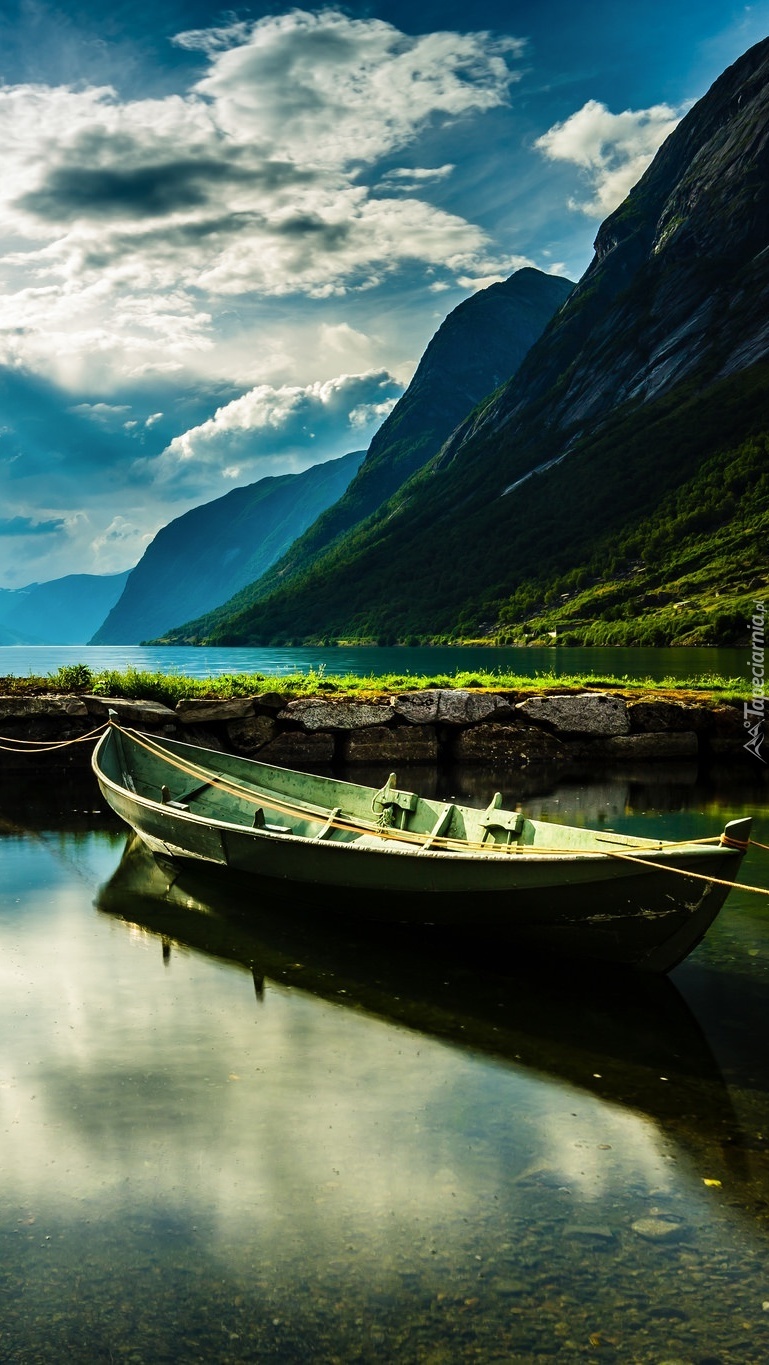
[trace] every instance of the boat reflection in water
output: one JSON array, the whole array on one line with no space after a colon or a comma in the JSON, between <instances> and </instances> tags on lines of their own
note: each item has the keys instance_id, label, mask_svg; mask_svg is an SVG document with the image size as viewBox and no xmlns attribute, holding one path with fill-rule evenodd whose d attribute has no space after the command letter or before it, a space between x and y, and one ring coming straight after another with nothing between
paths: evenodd
<instances>
[{"instance_id":1,"label":"boat reflection in water","mask_svg":"<svg viewBox=\"0 0 769 1365\"><path fill-rule=\"evenodd\" d=\"M728 1175L731 1185L752 1178L745 1165L747 1143L728 1092L701 1028L671 980L629 972L586 972L526 958L523 966L488 958L488 948L466 938L454 946L427 933L328 921L321 898L300 901L293 890L278 898L274 882L262 891L251 876L247 886L225 870L182 867L154 856L139 837L130 835L117 871L99 892L98 909L156 935L166 962L177 944L251 972L257 997L269 1009L269 984L299 988L339 1005L345 1005L578 1088L649 1117L713 1179Z\"/></svg>"}]
</instances>

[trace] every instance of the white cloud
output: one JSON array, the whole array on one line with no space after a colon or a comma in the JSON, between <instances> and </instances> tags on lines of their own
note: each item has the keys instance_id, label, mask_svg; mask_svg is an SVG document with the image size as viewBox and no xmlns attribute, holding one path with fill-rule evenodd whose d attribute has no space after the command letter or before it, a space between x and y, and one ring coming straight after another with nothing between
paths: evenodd
<instances>
[{"instance_id":1,"label":"white cloud","mask_svg":"<svg viewBox=\"0 0 769 1365\"><path fill-rule=\"evenodd\" d=\"M395 406L398 400L398 396L393 395L379 402L361 404L350 411L348 418L351 429L361 431L369 431L372 426L377 427L383 422Z\"/></svg>"},{"instance_id":2,"label":"white cloud","mask_svg":"<svg viewBox=\"0 0 769 1365\"><path fill-rule=\"evenodd\" d=\"M138 562L155 532L148 532L145 525L140 525L121 515L117 515L92 539L90 548L95 560L100 565L100 572L121 572L126 564Z\"/></svg>"},{"instance_id":3,"label":"white cloud","mask_svg":"<svg viewBox=\"0 0 769 1365\"><path fill-rule=\"evenodd\" d=\"M417 167L413 168L401 167L391 169L383 176L376 187L379 191L387 191L391 193L408 194L416 193L428 184L437 183L450 177L455 169L454 163L447 163L439 167L425 168Z\"/></svg>"},{"instance_id":4,"label":"white cloud","mask_svg":"<svg viewBox=\"0 0 769 1365\"><path fill-rule=\"evenodd\" d=\"M83 403L72 406L68 411L81 415L106 427L115 427L121 425L125 427L137 425L125 419L130 410L130 406L110 404L99 402L97 403Z\"/></svg>"},{"instance_id":5,"label":"white cloud","mask_svg":"<svg viewBox=\"0 0 769 1365\"><path fill-rule=\"evenodd\" d=\"M359 360L362 354L367 355L372 349L371 338L358 330L353 328L346 322L335 324L322 323L320 329L320 342L324 352L332 351L337 355L356 354Z\"/></svg>"},{"instance_id":6,"label":"white cloud","mask_svg":"<svg viewBox=\"0 0 769 1365\"><path fill-rule=\"evenodd\" d=\"M306 386L273 386L262 384L217 410L212 418L176 437L156 459L142 464L156 481L173 484L175 492L191 481L200 489L208 481L236 477L245 482L277 471L276 458L284 471L289 460L294 468L304 468L349 450L364 448L399 397L403 387L384 370L342 375Z\"/></svg>"},{"instance_id":7,"label":"white cloud","mask_svg":"<svg viewBox=\"0 0 769 1365\"><path fill-rule=\"evenodd\" d=\"M428 337L429 314L418 315L413 290L476 288L529 261L501 253L479 223L431 203L431 186L446 187L453 173L452 152L434 153L436 128L505 107L516 79L522 43L483 32L406 35L387 23L326 9L289 13L180 36L179 45L201 54L193 77L176 94L130 100L109 86L0 85L0 366L52 382L70 423L82 426L60 450L58 428L43 450L28 442L24 449L24 494L33 506L43 479L60 534L28 536L22 545L63 543L57 558L48 548L41 577L81 569L122 568L139 557L148 534L189 507L225 492L225 486L295 469L365 446L401 392ZM212 394L245 394L202 422L203 403L182 398L197 388ZM67 518L73 504L88 509L77 528ZM173 430L191 428L157 456ZM8 555L0 571L14 573L15 557ZM7 462L18 454L8 441Z\"/></svg>"},{"instance_id":8,"label":"white cloud","mask_svg":"<svg viewBox=\"0 0 769 1365\"><path fill-rule=\"evenodd\" d=\"M507 60L522 53L522 42L485 33L434 32L412 38L378 19L353 19L333 9L312 13L296 10L284 16L266 18L247 30L243 24L234 25L231 45L223 51L228 31L220 30L210 69L195 90L215 103L219 126L236 141L259 142L276 158L284 157L294 164L327 168L371 163L412 141L416 132L438 116L449 117L491 109L505 102L513 74ZM195 33L178 37L181 45L200 45L201 34Z\"/></svg>"},{"instance_id":9,"label":"white cloud","mask_svg":"<svg viewBox=\"0 0 769 1365\"><path fill-rule=\"evenodd\" d=\"M592 198L585 200L570 200L570 206L588 215L603 218L620 204L647 168L662 143L676 127L683 112L663 103L638 112L630 109L615 115L602 103L592 99L563 122L554 125L535 142L536 147L550 160L572 163L583 171L592 191Z\"/></svg>"},{"instance_id":10,"label":"white cloud","mask_svg":"<svg viewBox=\"0 0 769 1365\"><path fill-rule=\"evenodd\" d=\"M443 33L409 36L379 19L354 19L336 10L297 12L179 36L180 45L206 53L208 70L187 93L126 102L110 87L83 89L26 85L0 88L0 144L3 148L0 212L5 242L0 244L0 363L23 363L73 388L84 381L107 388L112 379L185 365L214 345L219 313L234 296L323 298L373 288L405 266L435 267L449 277L486 275L493 248L482 228L421 198L429 182L450 176L452 166L390 170L382 181L383 195L362 183L362 171L414 144L434 123L480 114L506 104L522 43L484 33Z\"/></svg>"}]
</instances>

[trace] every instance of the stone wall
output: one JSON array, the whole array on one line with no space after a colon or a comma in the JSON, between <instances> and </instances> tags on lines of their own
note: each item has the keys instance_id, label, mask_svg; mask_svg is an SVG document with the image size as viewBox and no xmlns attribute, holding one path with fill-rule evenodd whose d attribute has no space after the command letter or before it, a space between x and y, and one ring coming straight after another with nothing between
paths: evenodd
<instances>
[{"instance_id":1,"label":"stone wall","mask_svg":"<svg viewBox=\"0 0 769 1365\"><path fill-rule=\"evenodd\" d=\"M518 768L544 763L686 760L704 763L723 759L756 763L746 752L741 708L736 705L683 701L651 692L644 697L599 693L484 692L455 689L431 689L362 701L352 697L312 697L292 700L277 691L246 698L179 701L174 711L158 703L93 696L0 696L0 745L11 740L9 748L0 748L0 769L84 767L90 762L91 740L38 754L13 749L13 740L36 741L39 747L79 738L103 723L112 708L122 724L289 767L458 763Z\"/></svg>"}]
</instances>

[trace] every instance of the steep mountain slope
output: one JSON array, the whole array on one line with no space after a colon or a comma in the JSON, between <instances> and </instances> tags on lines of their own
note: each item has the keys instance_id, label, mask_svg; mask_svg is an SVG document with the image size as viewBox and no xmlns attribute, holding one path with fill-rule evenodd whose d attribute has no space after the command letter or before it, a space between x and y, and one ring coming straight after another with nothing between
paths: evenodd
<instances>
[{"instance_id":1,"label":"steep mountain slope","mask_svg":"<svg viewBox=\"0 0 769 1365\"><path fill-rule=\"evenodd\" d=\"M500 625L526 621L525 585L583 571L588 576L596 544L621 546L641 519L655 517L675 489L689 482L706 459L726 465L746 441L769 431L769 44L768 39L752 49L721 77L672 134L627 200L600 228L593 264L510 382L458 427L437 456L394 495L381 510L318 560L304 576L220 628L211 638L227 642L279 638L281 634L403 638L409 634L496 633ZM736 601L767 578L748 563L728 589ZM745 492L754 492L760 475L755 464L745 475ZM759 499L752 501L759 533L767 528ZM625 573L625 565L613 564L609 573Z\"/></svg>"},{"instance_id":2,"label":"steep mountain slope","mask_svg":"<svg viewBox=\"0 0 769 1365\"><path fill-rule=\"evenodd\" d=\"M416 471L435 455L459 422L481 401L513 374L556 310L566 301L574 283L527 267L465 300L448 315L430 342L408 388L373 439L364 462L342 497L319 517L258 582L238 594L222 608L171 633L168 639L197 638L210 632L218 621L245 608L303 572L331 545L376 510Z\"/></svg>"},{"instance_id":3,"label":"steep mountain slope","mask_svg":"<svg viewBox=\"0 0 769 1365\"><path fill-rule=\"evenodd\" d=\"M253 579L259 576L322 511L339 497L365 457L362 450L313 467L300 474L266 478L199 507L172 521L156 535L127 581L122 595L92 639L93 644L134 644L158 635L168 626L216 606Z\"/></svg>"},{"instance_id":4,"label":"steep mountain slope","mask_svg":"<svg viewBox=\"0 0 769 1365\"><path fill-rule=\"evenodd\" d=\"M282 562L280 578L309 563L321 549L375 511L439 449L460 421L483 399L509 379L574 287L573 282L528 267L468 298L449 314L429 343L408 388L373 439L360 470L343 497L319 519Z\"/></svg>"},{"instance_id":5,"label":"steep mountain slope","mask_svg":"<svg viewBox=\"0 0 769 1365\"><path fill-rule=\"evenodd\" d=\"M20 589L0 590L0 644L84 644L120 596L128 577L128 571L110 575L70 575L43 583L34 583Z\"/></svg>"}]
</instances>

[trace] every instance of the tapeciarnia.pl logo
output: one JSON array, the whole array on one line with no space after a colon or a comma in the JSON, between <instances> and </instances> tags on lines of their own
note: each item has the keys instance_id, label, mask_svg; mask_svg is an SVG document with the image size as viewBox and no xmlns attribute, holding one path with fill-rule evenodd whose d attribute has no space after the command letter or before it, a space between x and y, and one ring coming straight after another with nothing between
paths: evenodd
<instances>
[{"instance_id":1,"label":"tapeciarnia.pl logo","mask_svg":"<svg viewBox=\"0 0 769 1365\"><path fill-rule=\"evenodd\" d=\"M750 664L752 680L752 701L744 703L744 725L750 736L743 747L763 763L767 762L761 752L764 737L765 699L765 605L762 599L754 604L754 613L751 620L751 651Z\"/></svg>"}]
</instances>

